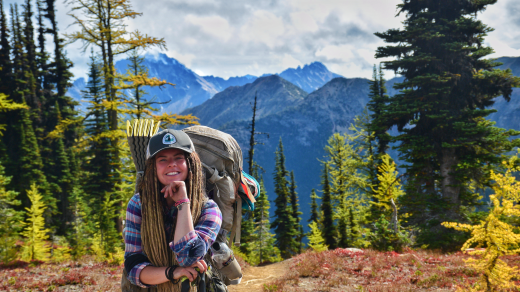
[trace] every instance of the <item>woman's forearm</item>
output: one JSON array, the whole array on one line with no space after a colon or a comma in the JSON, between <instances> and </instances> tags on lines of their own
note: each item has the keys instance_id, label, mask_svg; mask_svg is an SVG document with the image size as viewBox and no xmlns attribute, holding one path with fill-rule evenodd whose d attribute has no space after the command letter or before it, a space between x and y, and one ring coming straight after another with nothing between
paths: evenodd
<instances>
[{"instance_id":1,"label":"woman's forearm","mask_svg":"<svg viewBox=\"0 0 520 292\"><path fill-rule=\"evenodd\" d=\"M180 241L185 235L194 230L191 213L190 210L190 204L185 204L179 207L182 209L178 210L177 219L177 223L175 229L174 239L174 243L176 243Z\"/></svg>"},{"instance_id":2,"label":"woman's forearm","mask_svg":"<svg viewBox=\"0 0 520 292\"><path fill-rule=\"evenodd\" d=\"M162 267L146 266L141 272L139 276L139 279L141 283L148 285L155 285L163 283L168 281L168 280L165 275L165 273L166 267Z\"/></svg>"}]
</instances>

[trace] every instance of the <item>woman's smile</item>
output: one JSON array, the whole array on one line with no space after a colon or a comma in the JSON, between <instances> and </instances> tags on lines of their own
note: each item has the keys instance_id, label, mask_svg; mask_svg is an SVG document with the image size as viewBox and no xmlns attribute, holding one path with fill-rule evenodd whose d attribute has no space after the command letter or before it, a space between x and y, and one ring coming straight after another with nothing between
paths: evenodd
<instances>
[{"instance_id":1,"label":"woman's smile","mask_svg":"<svg viewBox=\"0 0 520 292\"><path fill-rule=\"evenodd\" d=\"M163 186L168 184L174 181L185 181L188 175L188 169L184 151L176 148L170 148L160 151L156 156L156 161L157 175L160 182Z\"/></svg>"}]
</instances>

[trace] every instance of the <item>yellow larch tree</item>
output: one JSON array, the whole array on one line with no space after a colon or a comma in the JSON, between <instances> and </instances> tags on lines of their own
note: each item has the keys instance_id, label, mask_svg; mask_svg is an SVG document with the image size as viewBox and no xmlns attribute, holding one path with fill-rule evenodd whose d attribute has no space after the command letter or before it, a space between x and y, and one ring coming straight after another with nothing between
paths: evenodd
<instances>
[{"instance_id":1,"label":"yellow larch tree","mask_svg":"<svg viewBox=\"0 0 520 292\"><path fill-rule=\"evenodd\" d=\"M510 160L502 162L508 170L503 174L491 172L491 180L495 182L492 188L496 194L490 196L493 207L486 219L477 225L472 225L449 222L443 222L444 226L458 230L471 232L471 238L462 246L462 252L474 247L483 249L470 250L468 254L480 256L476 259L471 258L466 260L466 264L481 273L481 277L474 287L464 287L463 291L517 291L520 287L512 281L520 279L520 269L516 267L511 267L499 257L520 253L520 236L518 228L505 221L520 220L520 182L515 178L514 173L520 171L520 167L514 165L519 160L518 156L513 156Z\"/></svg>"},{"instance_id":2,"label":"yellow larch tree","mask_svg":"<svg viewBox=\"0 0 520 292\"><path fill-rule=\"evenodd\" d=\"M23 224L25 227L21 235L26 239L22 248L22 260L30 261L33 260L48 260L50 256L50 250L51 248L48 242L46 241L49 237L50 230L45 228L45 221L43 215L46 209L46 207L43 202L43 197L38 191L36 184L32 184L30 190L26 193L31 202L31 208L25 208L27 212L27 219Z\"/></svg>"}]
</instances>

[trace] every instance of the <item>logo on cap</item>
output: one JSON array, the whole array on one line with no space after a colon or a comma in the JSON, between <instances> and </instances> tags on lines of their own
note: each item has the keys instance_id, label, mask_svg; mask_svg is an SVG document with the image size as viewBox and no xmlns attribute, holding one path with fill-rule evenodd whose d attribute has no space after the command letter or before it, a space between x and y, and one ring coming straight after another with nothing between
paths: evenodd
<instances>
[{"instance_id":1,"label":"logo on cap","mask_svg":"<svg viewBox=\"0 0 520 292\"><path fill-rule=\"evenodd\" d=\"M162 143L166 145L170 145L176 143L176 139L175 136L170 133L168 133L163 137L162 142Z\"/></svg>"}]
</instances>

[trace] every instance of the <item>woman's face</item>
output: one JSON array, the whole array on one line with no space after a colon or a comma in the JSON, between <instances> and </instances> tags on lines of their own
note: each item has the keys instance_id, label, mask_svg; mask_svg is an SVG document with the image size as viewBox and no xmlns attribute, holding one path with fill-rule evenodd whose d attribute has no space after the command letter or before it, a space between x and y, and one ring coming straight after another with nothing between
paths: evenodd
<instances>
[{"instance_id":1,"label":"woman's face","mask_svg":"<svg viewBox=\"0 0 520 292\"><path fill-rule=\"evenodd\" d=\"M171 148L160 151L156 156L155 159L157 174L158 179L163 186L168 184L174 181L185 181L188 175L188 169L184 151L179 149Z\"/></svg>"}]
</instances>

